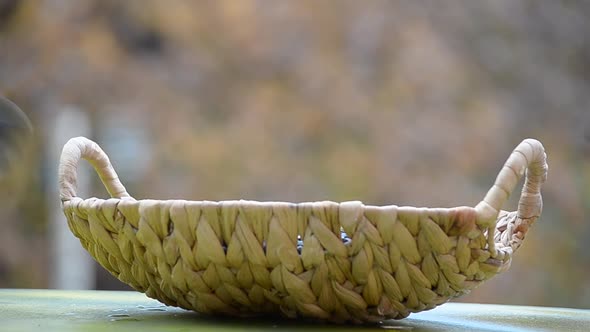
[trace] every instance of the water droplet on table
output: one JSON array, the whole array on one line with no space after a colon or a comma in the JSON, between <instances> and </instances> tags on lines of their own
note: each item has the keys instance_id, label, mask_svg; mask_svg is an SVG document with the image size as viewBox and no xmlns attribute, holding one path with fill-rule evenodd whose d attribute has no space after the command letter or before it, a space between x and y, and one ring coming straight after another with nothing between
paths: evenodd
<instances>
[{"instance_id":1,"label":"water droplet on table","mask_svg":"<svg viewBox=\"0 0 590 332\"><path fill-rule=\"evenodd\" d=\"M109 314L108 317L114 318L129 317L131 317L127 314L119 313L121 314Z\"/></svg>"},{"instance_id":2,"label":"water droplet on table","mask_svg":"<svg viewBox=\"0 0 590 332\"><path fill-rule=\"evenodd\" d=\"M164 308L155 307L149 307L151 308L146 308L143 310L148 311L158 311L163 312L168 311Z\"/></svg>"},{"instance_id":3,"label":"water droplet on table","mask_svg":"<svg viewBox=\"0 0 590 332\"><path fill-rule=\"evenodd\" d=\"M116 322L127 321L139 321L139 319L130 317L118 317L114 318L111 318L110 321L113 322L118 321Z\"/></svg>"}]
</instances>

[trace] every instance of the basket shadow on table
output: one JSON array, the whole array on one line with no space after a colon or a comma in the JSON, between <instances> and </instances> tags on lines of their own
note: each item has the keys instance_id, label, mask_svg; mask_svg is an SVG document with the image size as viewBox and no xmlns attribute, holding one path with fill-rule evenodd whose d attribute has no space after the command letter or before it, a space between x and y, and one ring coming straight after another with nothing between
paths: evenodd
<instances>
[{"instance_id":1,"label":"basket shadow on table","mask_svg":"<svg viewBox=\"0 0 590 332\"><path fill-rule=\"evenodd\" d=\"M352 331L375 330L383 329L396 330L429 331L433 329L424 329L423 325L410 319L400 320L388 320L381 322L373 323L355 324L351 323L345 324L337 324L318 320L304 319L291 319L283 317L277 314L260 316L244 317L231 317L219 315L207 315L179 309L167 307L160 307L160 309L155 308L130 312L122 317L111 319L112 321L117 322L139 321L143 323L151 323L159 325L172 325L186 327L191 327L207 329L209 327L218 329L237 330L244 330L244 329L256 331L286 329L290 331L294 330L311 331L315 330Z\"/></svg>"},{"instance_id":2,"label":"basket shadow on table","mask_svg":"<svg viewBox=\"0 0 590 332\"><path fill-rule=\"evenodd\" d=\"M570 309L558 308L497 306L493 308L485 305L461 305L449 306L441 312L430 312L426 314L416 314L402 320L387 320L377 323L353 324L336 324L323 321L300 319L290 319L276 315L259 316L238 318L223 316L211 316L162 305L132 310L127 310L121 319L111 319L111 323L128 323L119 325L121 331L127 328L141 327L146 332L151 329L159 331L241 331L245 330L258 331L275 331L279 330L296 331L358 331L396 330L422 332L427 331L535 331L541 329L547 329L557 331L586 331L589 323L587 313Z\"/></svg>"}]
</instances>

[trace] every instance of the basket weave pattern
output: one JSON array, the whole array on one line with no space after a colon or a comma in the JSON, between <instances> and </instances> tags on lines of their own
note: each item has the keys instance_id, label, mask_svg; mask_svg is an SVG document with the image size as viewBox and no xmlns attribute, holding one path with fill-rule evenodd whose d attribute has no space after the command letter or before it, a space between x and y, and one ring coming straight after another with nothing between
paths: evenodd
<instances>
[{"instance_id":1,"label":"basket weave pattern","mask_svg":"<svg viewBox=\"0 0 590 332\"><path fill-rule=\"evenodd\" d=\"M431 309L474 288L482 282L509 268L514 251L519 248L529 227L540 216L542 207L540 188L546 177L547 168L543 146L537 140L527 139L514 150L485 198L476 207L426 208L387 206L381 207L364 205L360 202L324 202L302 203L236 201L134 200L125 190L106 155L97 144L80 136L70 140L64 148L59 169L60 194L69 227L85 248L105 269L130 286L166 304L202 312L242 316L265 313L280 313L288 317L309 317L338 322L353 321L358 322L407 317L410 313ZM80 158L88 160L94 167L113 199L83 199L76 196L76 171ZM526 178L517 212L502 211L501 207L525 172Z\"/></svg>"}]
</instances>

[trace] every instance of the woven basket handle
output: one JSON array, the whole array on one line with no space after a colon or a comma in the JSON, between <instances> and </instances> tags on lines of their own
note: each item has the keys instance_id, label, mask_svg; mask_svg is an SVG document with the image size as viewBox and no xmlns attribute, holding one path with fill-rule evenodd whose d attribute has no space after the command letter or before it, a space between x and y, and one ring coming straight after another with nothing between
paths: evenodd
<instances>
[{"instance_id":1,"label":"woven basket handle","mask_svg":"<svg viewBox=\"0 0 590 332\"><path fill-rule=\"evenodd\" d=\"M503 205L506 201L523 175L526 177L518 205L517 217L521 219L530 219L539 217L542 210L541 186L546 180L548 168L545 151L543 145L538 141L534 139L524 139L514 150L506 162L498 175L494 184L485 197L476 207L478 214L478 224L490 226L494 223Z\"/></svg>"},{"instance_id":2,"label":"woven basket handle","mask_svg":"<svg viewBox=\"0 0 590 332\"><path fill-rule=\"evenodd\" d=\"M95 142L83 137L77 137L69 140L63 148L58 171L59 180L60 196L62 202L70 200L77 195L77 170L80 159L82 158L86 160L93 166L110 195L114 198L122 198L131 197L127 192L125 188L120 181L107 156L103 150Z\"/></svg>"}]
</instances>

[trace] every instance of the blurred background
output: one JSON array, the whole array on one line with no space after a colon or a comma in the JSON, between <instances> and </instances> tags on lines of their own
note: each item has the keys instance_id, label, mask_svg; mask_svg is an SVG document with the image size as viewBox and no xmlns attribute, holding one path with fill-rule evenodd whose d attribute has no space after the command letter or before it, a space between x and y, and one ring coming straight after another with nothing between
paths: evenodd
<instances>
[{"instance_id":1,"label":"blurred background","mask_svg":"<svg viewBox=\"0 0 590 332\"><path fill-rule=\"evenodd\" d=\"M110 157L128 190L135 198L238 199L303 201L326 200L362 200L365 204L431 206L474 205L481 200L513 148L525 137L539 138L548 150L550 173L544 191L544 213L527 237L509 272L490 280L460 301L590 308L590 1L527 0L447 1L444 6L434 1L230 1L0 0L0 93L20 106L31 120L35 132L25 150L3 170L0 192L0 287L125 289L124 285L96 266L67 231L56 187L56 169L62 146L71 136L84 135L98 141ZM85 163L80 171L80 197L108 197L95 175ZM518 191L505 209L515 209Z\"/></svg>"}]
</instances>

